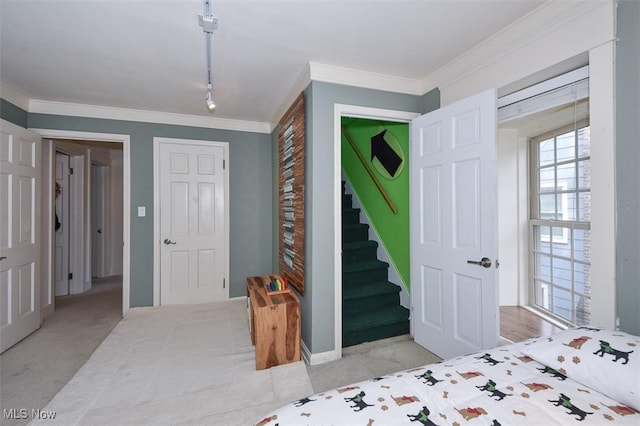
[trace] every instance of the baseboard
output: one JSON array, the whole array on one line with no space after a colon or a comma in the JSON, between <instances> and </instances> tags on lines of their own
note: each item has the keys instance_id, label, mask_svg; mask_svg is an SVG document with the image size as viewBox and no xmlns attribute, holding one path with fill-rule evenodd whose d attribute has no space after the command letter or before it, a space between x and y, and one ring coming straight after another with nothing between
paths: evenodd
<instances>
[{"instance_id":1,"label":"baseboard","mask_svg":"<svg viewBox=\"0 0 640 426\"><path fill-rule=\"evenodd\" d=\"M247 296L240 296L236 297L232 297L228 299L231 301L247 300Z\"/></svg>"},{"instance_id":2,"label":"baseboard","mask_svg":"<svg viewBox=\"0 0 640 426\"><path fill-rule=\"evenodd\" d=\"M302 357L305 362L309 365L316 365L336 360L339 358L335 350L314 354L310 352L304 341L301 340L301 347Z\"/></svg>"}]
</instances>

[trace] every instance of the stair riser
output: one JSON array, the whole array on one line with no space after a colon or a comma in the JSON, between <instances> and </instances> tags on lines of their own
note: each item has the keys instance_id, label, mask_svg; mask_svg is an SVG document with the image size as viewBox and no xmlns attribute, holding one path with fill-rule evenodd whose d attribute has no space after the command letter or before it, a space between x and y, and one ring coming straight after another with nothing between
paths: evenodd
<instances>
[{"instance_id":1,"label":"stair riser","mask_svg":"<svg viewBox=\"0 0 640 426\"><path fill-rule=\"evenodd\" d=\"M345 224L353 224L360 223L360 213L358 210L350 209L344 209L342 212L342 223Z\"/></svg>"},{"instance_id":2,"label":"stair riser","mask_svg":"<svg viewBox=\"0 0 640 426\"><path fill-rule=\"evenodd\" d=\"M374 246L372 247L361 248L356 250L347 250L343 251L342 260L342 265L355 263L364 261L369 260L373 260L377 259L377 247Z\"/></svg>"},{"instance_id":3,"label":"stair riser","mask_svg":"<svg viewBox=\"0 0 640 426\"><path fill-rule=\"evenodd\" d=\"M399 293L394 294L386 294L351 300L344 300L342 309L344 315L368 312L393 305L400 305Z\"/></svg>"},{"instance_id":4,"label":"stair riser","mask_svg":"<svg viewBox=\"0 0 640 426\"><path fill-rule=\"evenodd\" d=\"M343 193L342 198L342 207L344 208L348 208L352 207L352 195L347 195L349 194L344 195Z\"/></svg>"},{"instance_id":5,"label":"stair riser","mask_svg":"<svg viewBox=\"0 0 640 426\"><path fill-rule=\"evenodd\" d=\"M388 267L383 267L385 268L380 268L363 271L353 272L343 272L342 281L344 286L355 286L364 283L378 281L386 281L388 278Z\"/></svg>"},{"instance_id":6,"label":"stair riser","mask_svg":"<svg viewBox=\"0 0 640 426\"><path fill-rule=\"evenodd\" d=\"M364 330L348 331L343 331L343 347L351 346L369 341L373 341L409 333L409 321L397 322Z\"/></svg>"},{"instance_id":7,"label":"stair riser","mask_svg":"<svg viewBox=\"0 0 640 426\"><path fill-rule=\"evenodd\" d=\"M345 242L368 241L368 229L364 227L363 228L351 229L345 230L344 228L342 234L342 239L343 243Z\"/></svg>"}]
</instances>

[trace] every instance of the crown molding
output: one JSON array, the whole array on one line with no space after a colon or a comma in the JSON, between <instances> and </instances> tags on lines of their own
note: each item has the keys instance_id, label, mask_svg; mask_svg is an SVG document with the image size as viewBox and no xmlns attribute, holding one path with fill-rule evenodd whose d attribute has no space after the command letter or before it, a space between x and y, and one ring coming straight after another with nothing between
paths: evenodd
<instances>
[{"instance_id":1,"label":"crown molding","mask_svg":"<svg viewBox=\"0 0 640 426\"><path fill-rule=\"evenodd\" d=\"M36 113L105 119L165 124L249 132L260 133L270 133L269 123L199 116L142 110L109 107L92 105L35 100L30 100L28 111L32 113Z\"/></svg>"},{"instance_id":2,"label":"crown molding","mask_svg":"<svg viewBox=\"0 0 640 426\"><path fill-rule=\"evenodd\" d=\"M29 98L12 88L4 84L0 83L0 97L13 104L19 107L28 112L29 110Z\"/></svg>"},{"instance_id":3,"label":"crown molding","mask_svg":"<svg viewBox=\"0 0 640 426\"><path fill-rule=\"evenodd\" d=\"M314 81L318 81L351 86L414 95L423 95L421 79L413 79L384 74L375 73L366 71L310 62L310 79Z\"/></svg>"},{"instance_id":4,"label":"crown molding","mask_svg":"<svg viewBox=\"0 0 640 426\"><path fill-rule=\"evenodd\" d=\"M304 91L311 81L310 74L310 64L307 64L289 91L272 116L270 123L270 130L272 131L276 129L280 120L302 91Z\"/></svg>"},{"instance_id":5,"label":"crown molding","mask_svg":"<svg viewBox=\"0 0 640 426\"><path fill-rule=\"evenodd\" d=\"M572 1L548 1L503 29L476 45L464 53L435 71L420 81L422 94L436 87L442 89L453 86L487 68L507 58L512 57L517 52L555 31L589 14L594 17L600 14L603 6L608 8L609 1L574 0ZM597 35L590 34L595 40Z\"/></svg>"},{"instance_id":6,"label":"crown molding","mask_svg":"<svg viewBox=\"0 0 640 426\"><path fill-rule=\"evenodd\" d=\"M335 66L313 62L309 62L300 75L283 101L274 114L270 124L272 130L276 128L280 119L299 94L313 81L317 81L363 88L415 95L419 96L424 93L421 89L421 80L405 78L396 76L376 73L354 69Z\"/></svg>"}]
</instances>

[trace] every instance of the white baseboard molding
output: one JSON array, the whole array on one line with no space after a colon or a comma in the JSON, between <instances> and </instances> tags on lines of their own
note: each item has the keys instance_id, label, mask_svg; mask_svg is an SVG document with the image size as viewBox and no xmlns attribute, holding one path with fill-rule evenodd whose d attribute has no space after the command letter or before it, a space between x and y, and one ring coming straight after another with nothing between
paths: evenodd
<instances>
[{"instance_id":1,"label":"white baseboard molding","mask_svg":"<svg viewBox=\"0 0 640 426\"><path fill-rule=\"evenodd\" d=\"M232 297L228 299L231 301L247 300L247 296L240 296L236 297Z\"/></svg>"},{"instance_id":2,"label":"white baseboard molding","mask_svg":"<svg viewBox=\"0 0 640 426\"><path fill-rule=\"evenodd\" d=\"M314 354L310 352L304 341L301 340L301 347L302 357L305 362L309 365L316 365L336 360L339 358L335 350Z\"/></svg>"}]
</instances>

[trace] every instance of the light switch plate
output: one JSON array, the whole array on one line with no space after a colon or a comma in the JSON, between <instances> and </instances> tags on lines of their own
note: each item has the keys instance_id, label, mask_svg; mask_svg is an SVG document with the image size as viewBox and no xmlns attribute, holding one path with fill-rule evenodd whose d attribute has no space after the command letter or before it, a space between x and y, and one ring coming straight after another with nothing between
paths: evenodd
<instances>
[{"instance_id":1,"label":"light switch plate","mask_svg":"<svg viewBox=\"0 0 640 426\"><path fill-rule=\"evenodd\" d=\"M144 206L139 206L138 209L138 217L145 217L146 215L146 207Z\"/></svg>"}]
</instances>

